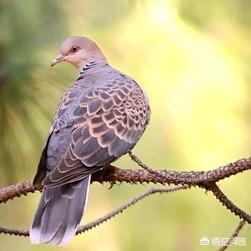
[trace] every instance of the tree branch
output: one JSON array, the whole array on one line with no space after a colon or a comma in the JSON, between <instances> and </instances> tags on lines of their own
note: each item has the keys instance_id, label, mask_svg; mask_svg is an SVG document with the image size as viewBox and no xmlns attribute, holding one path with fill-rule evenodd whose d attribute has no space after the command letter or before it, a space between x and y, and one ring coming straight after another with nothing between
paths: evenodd
<instances>
[{"instance_id":1,"label":"tree branch","mask_svg":"<svg viewBox=\"0 0 251 251\"><path fill-rule=\"evenodd\" d=\"M206 171L194 171L182 172L163 170L154 169L149 167L145 164L136 156L131 152L129 152L130 158L145 170L154 175L157 175L162 178L161 180L166 182L170 184L190 184L194 186L201 186L206 185L210 183L215 183L226 178L251 169L251 158L244 158L212 170Z\"/></svg>"},{"instance_id":2,"label":"tree branch","mask_svg":"<svg viewBox=\"0 0 251 251\"><path fill-rule=\"evenodd\" d=\"M251 223L251 219L250 215L245 212L241 209L236 206L233 202L228 199L228 198L220 189L214 182L213 184L208 186L207 190L210 190L214 195L222 204L224 206L237 216L238 216L245 221L249 223Z\"/></svg>"},{"instance_id":3,"label":"tree branch","mask_svg":"<svg viewBox=\"0 0 251 251\"><path fill-rule=\"evenodd\" d=\"M171 192L196 186L212 192L216 198L220 201L222 205L246 222L251 223L251 216L239 208L222 192L216 183L231 176L251 169L251 158L244 158L209 171L197 171L179 172L171 170L157 170L149 167L145 164L131 152L129 152L131 159L137 163L142 169L130 170L132 169L121 169L113 166L109 166L99 171L92 175L92 182L97 182L102 183L107 182L111 184L122 183L137 184L150 183L166 185L176 185L176 188L162 189L152 189L139 196L134 198L124 205L104 216L86 225L79 228L78 233L84 232L110 219L127 208L133 205L150 194L167 192ZM0 189L0 204L6 202L11 199L30 193L34 193L37 189L41 191L43 187L34 187L31 181L26 181ZM27 230L17 230L0 227L0 233L5 233L26 236L29 234Z\"/></svg>"},{"instance_id":4,"label":"tree branch","mask_svg":"<svg viewBox=\"0 0 251 251\"><path fill-rule=\"evenodd\" d=\"M108 182L113 184L118 183L128 183L133 184L142 183L158 183L163 185L176 184L174 185L183 184L188 184L192 186L198 186L202 187L219 181L242 172L247 171L251 169L251 157L249 158L244 158L237 161L215 169L207 171L197 171L179 172L171 170L164 170L152 169L146 167L141 161L140 163L138 157L136 161L148 169L147 170L135 169L137 170L126 169L122 169L112 166L107 167L100 171L99 171L92 175L92 182L97 182L101 183ZM41 190L43 187L33 187L31 181L24 181L26 182L19 183L0 189L0 203L6 202L10 199L24 195L28 193L32 193L36 190Z\"/></svg>"},{"instance_id":5,"label":"tree branch","mask_svg":"<svg viewBox=\"0 0 251 251\"><path fill-rule=\"evenodd\" d=\"M76 234L80 234L92 229L105 222L113 218L124 211L125 210L134 205L138 202L151 195L159 193L161 194L165 193L169 193L190 188L190 186L186 185L179 185L181 186L176 186L172 188L164 188L162 189L152 188L136 197L135 197L127 202L116 209L103 216L85 225L79 227ZM0 233L18 236L22 236L27 237L29 236L29 230L19 230L10 228L2 227L0 225Z\"/></svg>"}]
</instances>

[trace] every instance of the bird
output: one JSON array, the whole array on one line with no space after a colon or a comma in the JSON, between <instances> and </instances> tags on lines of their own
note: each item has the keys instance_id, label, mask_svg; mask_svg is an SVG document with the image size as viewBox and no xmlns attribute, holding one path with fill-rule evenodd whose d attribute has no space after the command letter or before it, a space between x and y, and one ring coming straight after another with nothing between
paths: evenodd
<instances>
[{"instance_id":1,"label":"bird","mask_svg":"<svg viewBox=\"0 0 251 251\"><path fill-rule=\"evenodd\" d=\"M66 245L75 235L86 207L91 175L100 170L107 167L111 163L132 150L143 134L149 122L151 113L147 96L135 80L109 65L108 61L97 44L89 38L82 36L73 36L64 40L60 47L60 55L53 60L51 66L64 62L69 63L76 67L79 73L75 81L66 91L62 97L56 110L53 121L44 145L33 182L33 186L43 186L42 195L30 229L30 240L32 244L46 243L56 245Z\"/></svg>"}]
</instances>

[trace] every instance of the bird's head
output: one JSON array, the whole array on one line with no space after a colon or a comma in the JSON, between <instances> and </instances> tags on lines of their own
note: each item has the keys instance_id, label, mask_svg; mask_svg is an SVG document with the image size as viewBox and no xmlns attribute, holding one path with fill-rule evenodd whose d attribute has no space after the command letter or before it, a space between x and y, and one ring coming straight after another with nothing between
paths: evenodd
<instances>
[{"instance_id":1,"label":"bird's head","mask_svg":"<svg viewBox=\"0 0 251 251\"><path fill-rule=\"evenodd\" d=\"M70 63L75 66L79 69L82 69L88 62L105 60L105 57L99 48L96 44L96 43L85 37L77 36L72 36L74 37L67 38L61 45L60 50L60 54L52 61L51 66L53 66L57 64L62 62L66 62Z\"/></svg>"}]
</instances>

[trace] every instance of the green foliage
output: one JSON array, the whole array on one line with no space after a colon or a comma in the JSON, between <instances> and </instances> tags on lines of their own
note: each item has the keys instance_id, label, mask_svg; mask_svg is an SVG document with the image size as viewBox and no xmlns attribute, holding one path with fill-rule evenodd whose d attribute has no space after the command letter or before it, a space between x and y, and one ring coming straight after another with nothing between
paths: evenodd
<instances>
[{"instance_id":1,"label":"green foliage","mask_svg":"<svg viewBox=\"0 0 251 251\"><path fill-rule=\"evenodd\" d=\"M48 117L50 117L51 110L48 106L49 102L44 92L48 88L54 88L49 85L52 81L46 78L46 73L38 72L42 66L41 64L42 60L38 57L38 51L42 51L48 48L54 37L60 36L66 30L63 26L63 13L58 3L50 1L7 1L1 3L0 12L1 31L2 35L0 41L0 142L1 149L0 156L0 166L2 183L5 179L9 182L17 181L16 174L22 174L27 169L34 158L34 153L38 154L36 150L41 142L41 130L37 127L37 123L45 124ZM52 21L56 19L59 25ZM40 87L43 83L43 88Z\"/></svg>"}]
</instances>

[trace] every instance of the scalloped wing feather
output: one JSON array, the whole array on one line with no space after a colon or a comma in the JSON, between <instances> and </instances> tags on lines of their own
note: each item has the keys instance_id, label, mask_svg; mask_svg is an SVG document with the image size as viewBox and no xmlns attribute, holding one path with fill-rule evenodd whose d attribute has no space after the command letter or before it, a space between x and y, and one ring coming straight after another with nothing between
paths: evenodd
<instances>
[{"instance_id":1,"label":"scalloped wing feather","mask_svg":"<svg viewBox=\"0 0 251 251\"><path fill-rule=\"evenodd\" d=\"M65 93L57 110L52 128L53 132L48 147L48 173L43 183L47 186L55 186L82 179L90 174L107 165L132 149L143 133L149 120L150 112L147 98L135 81L126 76L116 72L115 77L107 80L101 79L88 87L81 85L82 78Z\"/></svg>"}]
</instances>

